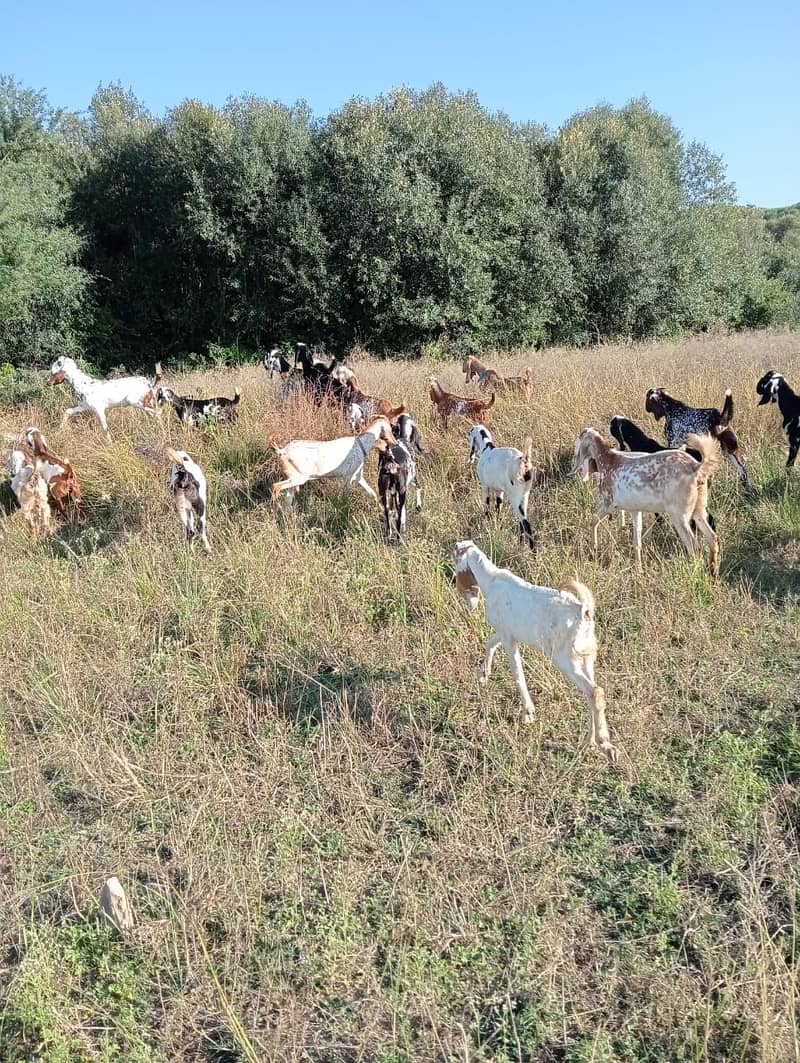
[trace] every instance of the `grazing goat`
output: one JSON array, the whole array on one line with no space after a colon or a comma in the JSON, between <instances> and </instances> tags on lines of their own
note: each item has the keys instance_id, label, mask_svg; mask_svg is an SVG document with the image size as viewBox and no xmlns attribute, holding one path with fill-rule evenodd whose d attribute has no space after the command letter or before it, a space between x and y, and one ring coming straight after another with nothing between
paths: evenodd
<instances>
[{"instance_id":1,"label":"grazing goat","mask_svg":"<svg viewBox=\"0 0 800 1063\"><path fill-rule=\"evenodd\" d=\"M166 448L166 456L173 462L170 481L170 490L174 497L176 509L186 534L187 545L192 548L198 533L206 551L211 553L211 546L207 537L206 526L207 502L207 485L205 476L200 468L187 453Z\"/></svg>"},{"instance_id":2,"label":"grazing goat","mask_svg":"<svg viewBox=\"0 0 800 1063\"><path fill-rule=\"evenodd\" d=\"M418 512L421 508L421 494L416 475L416 464L408 446L402 441L388 443L382 438L375 444L378 451L378 484L379 494L384 513L385 535L388 543L393 539L391 512L393 506L395 513L395 532L398 540L404 535L406 524L406 498L409 488L414 487L416 494L416 508Z\"/></svg>"},{"instance_id":3,"label":"grazing goat","mask_svg":"<svg viewBox=\"0 0 800 1063\"><path fill-rule=\"evenodd\" d=\"M477 459L477 475L481 486L486 515L489 515L491 497L495 498L496 512L500 509L504 496L519 523L520 539L527 538L530 548L534 549L534 537L527 516L527 510L533 475L531 460L532 440L529 436L524 439L524 451L507 447L499 448L494 445L490 432L483 426L476 426L471 430L469 460L470 465Z\"/></svg>"},{"instance_id":4,"label":"grazing goat","mask_svg":"<svg viewBox=\"0 0 800 1063\"><path fill-rule=\"evenodd\" d=\"M615 415L610 422L610 433L618 443L621 450L627 450L638 453L656 453L669 448L648 436L632 421L620 415Z\"/></svg>"},{"instance_id":5,"label":"grazing goat","mask_svg":"<svg viewBox=\"0 0 800 1063\"><path fill-rule=\"evenodd\" d=\"M34 456L27 443L18 443L8 458L8 467L11 474L11 488L17 500L21 510L31 529L35 533L49 531L52 521L52 516L49 504L47 482L42 472L42 461Z\"/></svg>"},{"instance_id":6,"label":"grazing goat","mask_svg":"<svg viewBox=\"0 0 800 1063\"><path fill-rule=\"evenodd\" d=\"M422 445L418 427L409 414L402 414L397 420L393 427L393 433L396 439L406 445L407 448L411 453L412 447L420 454L424 456L430 456L430 451L424 448Z\"/></svg>"},{"instance_id":7,"label":"grazing goat","mask_svg":"<svg viewBox=\"0 0 800 1063\"><path fill-rule=\"evenodd\" d=\"M521 394L528 401L533 395L533 370L528 366L523 375L514 377L503 377L492 369L487 370L485 377L480 380L479 387L484 390L492 388L500 392L515 393Z\"/></svg>"},{"instance_id":8,"label":"grazing goat","mask_svg":"<svg viewBox=\"0 0 800 1063\"><path fill-rule=\"evenodd\" d=\"M764 405L770 402L777 402L783 421L783 431L789 446L789 452L786 467L789 468L793 466L800 448L800 395L794 392L783 376L775 370L770 370L761 378L756 386L756 391L762 397L757 405Z\"/></svg>"},{"instance_id":9,"label":"grazing goat","mask_svg":"<svg viewBox=\"0 0 800 1063\"><path fill-rule=\"evenodd\" d=\"M74 360L62 355L51 365L51 374L47 382L50 385L57 385L66 381L71 385L79 404L66 410L62 417L62 427L72 417L83 412L92 412L98 419L108 439L110 439L106 416L107 409L121 407L131 407L139 409L155 417L157 404L156 388L161 378L161 367L157 363L154 382L140 376L114 379L97 379L80 370Z\"/></svg>"},{"instance_id":10,"label":"grazing goat","mask_svg":"<svg viewBox=\"0 0 800 1063\"><path fill-rule=\"evenodd\" d=\"M708 522L707 509L708 483L719 465L719 452L711 438L690 433L686 440L702 455L702 461L697 461L684 450L667 450L654 454L627 453L612 449L595 428L587 428L575 442L575 472L580 472L585 482L595 473L599 476L596 514L592 530L594 547L597 548L597 529L600 522L615 510L627 510L633 514L633 535L637 566L642 567L642 512L666 513L690 553L694 554L694 541L690 524L693 519L709 545L709 563L712 576L717 576L719 565L719 548L718 537Z\"/></svg>"},{"instance_id":11,"label":"grazing goat","mask_svg":"<svg viewBox=\"0 0 800 1063\"><path fill-rule=\"evenodd\" d=\"M381 415L371 421L360 435L343 437L327 441L301 440L292 440L283 447L278 446L273 435L269 437L269 443L276 451L280 468L285 478L272 485L272 502L277 503L281 493L287 492L287 505L291 506L294 496L302 485L312 480L323 478L340 478L348 485L356 483L374 499L378 499L376 493L364 478L364 465L367 456L380 437L389 443L395 443L391 430L391 418ZM392 414L396 418L406 411L401 407Z\"/></svg>"},{"instance_id":12,"label":"grazing goat","mask_svg":"<svg viewBox=\"0 0 800 1063\"><path fill-rule=\"evenodd\" d=\"M487 640L484 662L479 672L479 682L483 685L489 681L494 653L502 645L508 658L513 678L518 690L527 723L534 719L535 710L526 684L519 648L522 644L541 649L565 678L585 696L590 710L589 745L601 750L612 764L617 760L617 752L610 739L605 713L605 693L595 682L595 664L597 652L594 618L595 610L594 599L588 588L573 578L556 589L532 585L505 569L498 568L471 540L457 543L454 550L457 588L471 612L477 606L481 592L485 598L486 619L497 632Z\"/></svg>"},{"instance_id":13,"label":"grazing goat","mask_svg":"<svg viewBox=\"0 0 800 1063\"><path fill-rule=\"evenodd\" d=\"M495 392L488 401L454 395L445 391L441 386L436 377L432 375L430 385L430 398L437 410L442 420L444 430L446 431L450 418L467 417L481 424L490 425L492 420L492 410L495 404Z\"/></svg>"},{"instance_id":14,"label":"grazing goat","mask_svg":"<svg viewBox=\"0 0 800 1063\"><path fill-rule=\"evenodd\" d=\"M66 459L59 458L49 450L46 439L37 427L29 427L26 433L26 442L34 458L40 462L40 473L47 485L49 496L53 501L62 517L66 517L65 502L73 502L79 520L83 517L82 507L83 503L82 494L77 478L71 465Z\"/></svg>"},{"instance_id":15,"label":"grazing goat","mask_svg":"<svg viewBox=\"0 0 800 1063\"><path fill-rule=\"evenodd\" d=\"M650 388L646 394L645 408L656 420L665 419L665 434L668 447L675 448L686 442L689 433L710 435L718 441L722 450L736 469L741 483L747 483L747 476L736 435L729 426L733 416L733 402L730 388L726 392L722 411L712 408L693 408L671 397L662 388Z\"/></svg>"},{"instance_id":16,"label":"grazing goat","mask_svg":"<svg viewBox=\"0 0 800 1063\"><path fill-rule=\"evenodd\" d=\"M158 387L157 392L157 402L159 407L170 404L182 424L194 426L207 425L213 422L233 422L236 417L241 396L237 387L233 398L221 397L202 399L180 396L168 387Z\"/></svg>"}]
</instances>

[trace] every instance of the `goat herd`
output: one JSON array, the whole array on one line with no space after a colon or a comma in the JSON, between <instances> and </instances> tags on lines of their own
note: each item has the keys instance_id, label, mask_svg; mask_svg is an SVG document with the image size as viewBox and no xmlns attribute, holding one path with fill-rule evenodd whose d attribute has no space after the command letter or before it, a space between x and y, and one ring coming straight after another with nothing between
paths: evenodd
<instances>
[{"instance_id":1,"label":"goat herd","mask_svg":"<svg viewBox=\"0 0 800 1063\"><path fill-rule=\"evenodd\" d=\"M574 443L575 470L586 480L598 478L597 508L592 531L596 547L598 523L615 511L631 513L636 564L641 565L642 513L666 514L691 554L695 528L708 542L711 575L718 573L719 549L714 523L707 510L708 485L724 453L744 483L748 479L732 427L733 403L728 390L722 409L689 407L656 387L647 392L645 409L665 424L666 446L645 435L633 422L615 416L609 428L620 449L613 448L595 428L586 428ZM276 347L262 359L269 376L280 375L285 399L299 391L317 405L328 402L343 408L353 433L333 440L292 440L282 447L270 436L283 477L272 486L273 501L289 507L302 484L329 477L360 485L374 500L378 496L363 475L366 458L373 448L378 452L378 485L388 542L405 532L407 492L414 487L418 510L422 501L415 463L425 454L417 427L405 407L365 393L352 370L335 358L328 364L313 357L305 344L297 343L293 365ZM487 683L495 651L503 645L528 721L534 713L518 650L521 644L541 649L564 676L585 696L590 710L590 743L613 763L618 755L609 738L603 689L595 682L594 600L588 588L572 579L556 589L534 586L495 564L471 541L465 539L454 546L456 588L471 611L484 595L486 616L496 633L489 638L478 681ZM467 381L492 392L488 399L450 394L432 376L429 396L446 430L451 419L462 418L475 423L469 434L469 461L475 465L487 515L493 498L498 511L505 497L518 522L520 537L535 545L527 510L533 475L531 438L526 438L522 449L495 446L489 428L497 395L516 394L528 400L534 387L531 369L517 377L503 377L470 355L462 366ZM171 405L185 427L235 420L241 396L202 399L183 397L160 385L160 365L152 382L144 377L99 380L81 371L73 360L62 356L53 363L48 384L69 383L78 402L63 413L62 424L80 412L93 412L108 436L106 413L110 408L130 406L156 417L160 406ZM51 500L62 517L69 502L81 520L83 507L79 483L70 463L51 452L42 433L32 426L19 438L9 436L11 487L33 531L52 527ZM164 450L172 465L170 487L189 545L199 538L207 551L212 550L206 532L207 487L204 473L185 451ZM793 465L800 446L800 399L779 372L769 370L755 386L761 404L777 402L789 448L787 467Z\"/></svg>"}]
</instances>

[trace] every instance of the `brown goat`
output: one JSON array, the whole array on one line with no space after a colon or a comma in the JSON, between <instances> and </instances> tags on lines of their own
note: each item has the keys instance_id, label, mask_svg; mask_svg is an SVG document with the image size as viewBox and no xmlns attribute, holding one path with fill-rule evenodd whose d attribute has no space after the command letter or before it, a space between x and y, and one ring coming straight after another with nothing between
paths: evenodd
<instances>
[{"instance_id":1,"label":"brown goat","mask_svg":"<svg viewBox=\"0 0 800 1063\"><path fill-rule=\"evenodd\" d=\"M483 400L459 396L446 392L439 383L437 377L431 376L430 397L442 420L444 430L447 430L449 419L456 417L467 417L480 424L490 425L492 420L492 413L496 398L493 392L489 400Z\"/></svg>"}]
</instances>

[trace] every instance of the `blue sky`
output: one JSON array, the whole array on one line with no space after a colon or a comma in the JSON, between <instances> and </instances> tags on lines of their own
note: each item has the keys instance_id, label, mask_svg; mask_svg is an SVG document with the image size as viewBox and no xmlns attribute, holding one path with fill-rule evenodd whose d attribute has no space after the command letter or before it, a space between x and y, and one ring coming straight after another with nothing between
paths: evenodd
<instances>
[{"instance_id":1,"label":"blue sky","mask_svg":"<svg viewBox=\"0 0 800 1063\"><path fill-rule=\"evenodd\" d=\"M421 89L438 80L452 90L473 89L486 107L556 128L577 111L603 101L616 105L645 94L658 110L669 115L688 139L702 140L724 157L742 202L774 207L800 201L800 1L776 0L746 5L739 2L568 2L424 3L414 0L392 4L358 1L257 3L244 0L117 4L90 0L10 4L0 20L0 70L33 88L45 90L52 104L83 111L99 83L120 81L159 115L189 96L219 106L230 96L248 92L289 103L306 99L316 114L324 116L354 94L371 98L401 84Z\"/></svg>"}]
</instances>

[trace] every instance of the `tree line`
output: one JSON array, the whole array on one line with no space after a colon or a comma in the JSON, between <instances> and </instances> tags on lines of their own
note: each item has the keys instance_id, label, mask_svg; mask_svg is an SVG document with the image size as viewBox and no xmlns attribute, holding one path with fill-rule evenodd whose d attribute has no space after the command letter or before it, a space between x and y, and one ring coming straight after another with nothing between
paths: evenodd
<instances>
[{"instance_id":1,"label":"tree line","mask_svg":"<svg viewBox=\"0 0 800 1063\"><path fill-rule=\"evenodd\" d=\"M150 365L154 359L201 357L220 346L253 351L277 340L302 338L337 353L357 341L379 354L453 353L495 346L592 343L624 337L638 339L712 329L800 323L800 225L797 218L738 206L721 158L700 143L686 143L671 121L640 99L618 109L603 105L578 113L556 132L486 111L473 93L451 93L439 84L419 93L401 89L373 100L353 99L322 120L302 104L288 106L250 96L232 99L220 110L189 99L159 118L119 85L100 87L84 115L61 111L10 77L0 77L0 363L41 365L60 353L81 354L98 368Z\"/></svg>"}]
</instances>

